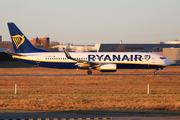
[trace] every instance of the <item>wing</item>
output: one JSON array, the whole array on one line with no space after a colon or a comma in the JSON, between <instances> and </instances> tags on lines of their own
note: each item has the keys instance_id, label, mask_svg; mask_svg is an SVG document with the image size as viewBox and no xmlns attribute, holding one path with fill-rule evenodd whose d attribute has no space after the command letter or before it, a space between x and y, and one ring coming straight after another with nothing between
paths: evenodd
<instances>
[{"instance_id":1,"label":"wing","mask_svg":"<svg viewBox=\"0 0 180 120\"><path fill-rule=\"evenodd\" d=\"M75 64L79 66L79 67L83 67L96 68L102 65L101 64L101 63L90 61L78 59L76 59L72 57L71 56L64 47L63 49L67 58L78 62Z\"/></svg>"}]
</instances>

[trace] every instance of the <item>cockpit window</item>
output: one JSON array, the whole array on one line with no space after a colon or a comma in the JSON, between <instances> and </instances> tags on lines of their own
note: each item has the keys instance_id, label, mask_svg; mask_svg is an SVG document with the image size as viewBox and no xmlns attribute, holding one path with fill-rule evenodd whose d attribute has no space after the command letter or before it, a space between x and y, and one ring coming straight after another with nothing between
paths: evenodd
<instances>
[{"instance_id":1,"label":"cockpit window","mask_svg":"<svg viewBox=\"0 0 180 120\"><path fill-rule=\"evenodd\" d=\"M160 59L167 59L164 57L160 57Z\"/></svg>"}]
</instances>

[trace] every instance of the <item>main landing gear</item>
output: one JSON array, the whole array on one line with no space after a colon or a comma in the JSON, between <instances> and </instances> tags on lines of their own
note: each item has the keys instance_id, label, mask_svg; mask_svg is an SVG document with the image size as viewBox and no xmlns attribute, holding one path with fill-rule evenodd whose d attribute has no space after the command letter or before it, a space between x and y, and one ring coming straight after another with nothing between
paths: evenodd
<instances>
[{"instance_id":1,"label":"main landing gear","mask_svg":"<svg viewBox=\"0 0 180 120\"><path fill-rule=\"evenodd\" d=\"M92 71L90 69L87 71L88 75L91 75L92 73Z\"/></svg>"}]
</instances>

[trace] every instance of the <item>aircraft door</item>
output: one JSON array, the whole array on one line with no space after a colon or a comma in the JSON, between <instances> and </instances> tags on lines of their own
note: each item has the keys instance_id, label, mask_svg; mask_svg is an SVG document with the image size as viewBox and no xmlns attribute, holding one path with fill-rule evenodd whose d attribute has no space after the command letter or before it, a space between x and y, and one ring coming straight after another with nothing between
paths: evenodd
<instances>
[{"instance_id":1,"label":"aircraft door","mask_svg":"<svg viewBox=\"0 0 180 120\"><path fill-rule=\"evenodd\" d=\"M151 61L153 63L155 63L155 59L153 55Z\"/></svg>"}]
</instances>

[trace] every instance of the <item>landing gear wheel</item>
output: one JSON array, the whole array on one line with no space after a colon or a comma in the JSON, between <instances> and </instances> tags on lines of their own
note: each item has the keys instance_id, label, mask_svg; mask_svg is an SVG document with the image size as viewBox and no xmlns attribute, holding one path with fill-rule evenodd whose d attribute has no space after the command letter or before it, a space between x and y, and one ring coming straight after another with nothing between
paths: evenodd
<instances>
[{"instance_id":1,"label":"landing gear wheel","mask_svg":"<svg viewBox=\"0 0 180 120\"><path fill-rule=\"evenodd\" d=\"M89 70L87 71L88 75L91 75L93 73L91 72L93 71Z\"/></svg>"},{"instance_id":2,"label":"landing gear wheel","mask_svg":"<svg viewBox=\"0 0 180 120\"><path fill-rule=\"evenodd\" d=\"M154 74L157 74L157 71L154 71Z\"/></svg>"}]
</instances>

